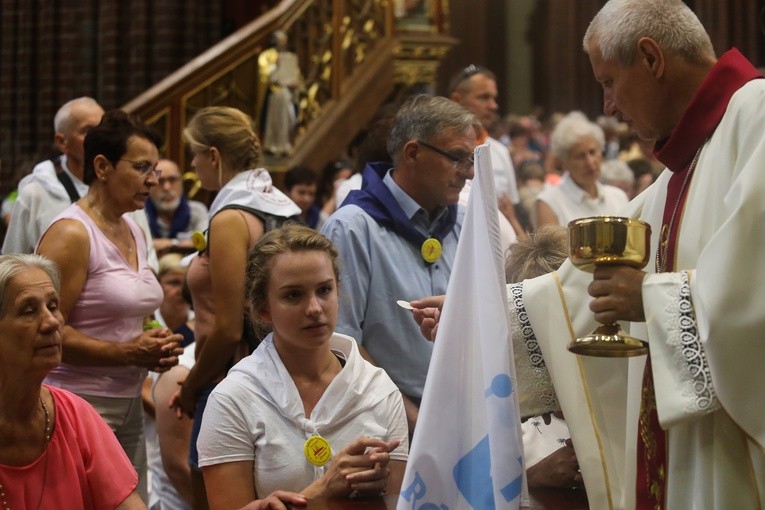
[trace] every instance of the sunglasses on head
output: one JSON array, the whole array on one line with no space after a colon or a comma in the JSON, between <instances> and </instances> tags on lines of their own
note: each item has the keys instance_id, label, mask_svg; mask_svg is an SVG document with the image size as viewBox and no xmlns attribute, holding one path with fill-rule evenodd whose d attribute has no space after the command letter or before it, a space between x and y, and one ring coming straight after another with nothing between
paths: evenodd
<instances>
[{"instance_id":1,"label":"sunglasses on head","mask_svg":"<svg viewBox=\"0 0 765 510\"><path fill-rule=\"evenodd\" d=\"M461 81L469 78L484 71L484 68L480 66L474 64L470 64L463 69L461 75Z\"/></svg>"}]
</instances>

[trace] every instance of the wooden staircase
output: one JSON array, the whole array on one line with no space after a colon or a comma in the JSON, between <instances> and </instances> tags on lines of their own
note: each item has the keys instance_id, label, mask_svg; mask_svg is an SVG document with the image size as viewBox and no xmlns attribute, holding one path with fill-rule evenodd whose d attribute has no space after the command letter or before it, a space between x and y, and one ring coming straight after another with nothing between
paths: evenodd
<instances>
[{"instance_id":1,"label":"wooden staircase","mask_svg":"<svg viewBox=\"0 0 765 510\"><path fill-rule=\"evenodd\" d=\"M267 160L264 166L276 174L292 165L304 164L318 171L328 162L338 157L356 134L366 126L380 106L389 98L402 95L394 93L397 76L407 88L416 84L412 76L412 67L422 69L427 79L434 78L439 61L455 41L442 33L444 24L437 17L437 27L413 37L396 33L392 0L284 0L275 7L211 48L124 106L125 111L138 115L164 135L166 156L178 162L182 168L188 168L188 156L182 141L182 129L197 110L208 105L223 105L236 107L247 113L257 122L261 117L263 86L259 83L258 56L268 47L271 34L276 30L284 30L289 35L291 50L297 53L305 81L300 117L291 154L285 158ZM424 38L428 40L423 43L425 52L412 52L411 41ZM282 180L275 174L277 184Z\"/></svg>"}]
</instances>

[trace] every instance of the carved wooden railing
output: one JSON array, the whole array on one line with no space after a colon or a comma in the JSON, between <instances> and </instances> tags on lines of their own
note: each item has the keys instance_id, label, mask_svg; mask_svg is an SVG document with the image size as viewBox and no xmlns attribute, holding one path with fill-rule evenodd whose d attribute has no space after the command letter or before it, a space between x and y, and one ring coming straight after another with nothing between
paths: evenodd
<instances>
[{"instance_id":1,"label":"carved wooden railing","mask_svg":"<svg viewBox=\"0 0 765 510\"><path fill-rule=\"evenodd\" d=\"M207 105L223 105L236 107L251 115L257 123L260 116L262 92L258 77L258 56L268 47L271 34L277 29L284 30L289 34L291 48L298 55L305 80L302 115L296 132L293 151L287 159L277 162L280 169L295 164L307 164L318 170L327 162L338 156L338 147L344 147L366 125L394 88L394 46L392 5L389 0L283 0L280 4L199 56L124 106L125 110L138 115L164 133L166 155L186 169L187 157L182 140L182 128L196 111Z\"/></svg>"}]
</instances>

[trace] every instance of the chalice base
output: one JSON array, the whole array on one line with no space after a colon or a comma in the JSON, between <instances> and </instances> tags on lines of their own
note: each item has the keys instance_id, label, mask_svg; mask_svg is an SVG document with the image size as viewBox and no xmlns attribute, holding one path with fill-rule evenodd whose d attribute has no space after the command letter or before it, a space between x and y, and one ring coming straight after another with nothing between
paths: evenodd
<instances>
[{"instance_id":1,"label":"chalice base","mask_svg":"<svg viewBox=\"0 0 765 510\"><path fill-rule=\"evenodd\" d=\"M604 324L597 328L592 334L579 338L571 342L568 346L568 350L576 354L599 357L608 357L612 358L623 357L630 357L648 354L648 347L646 342L632 337L625 334L617 324Z\"/></svg>"}]
</instances>

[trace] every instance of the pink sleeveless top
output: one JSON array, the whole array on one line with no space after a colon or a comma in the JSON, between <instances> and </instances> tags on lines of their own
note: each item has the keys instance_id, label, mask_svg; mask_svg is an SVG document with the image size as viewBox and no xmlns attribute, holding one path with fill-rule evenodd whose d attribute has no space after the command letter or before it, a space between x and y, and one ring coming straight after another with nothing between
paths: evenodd
<instances>
[{"instance_id":1,"label":"pink sleeveless top","mask_svg":"<svg viewBox=\"0 0 765 510\"><path fill-rule=\"evenodd\" d=\"M83 224L89 236L90 248L88 275L78 301L69 315L68 325L95 339L112 342L129 342L142 333L144 319L160 306L163 298L162 289L147 262L147 245L143 231L128 216L123 216L129 227L135 240L138 258L138 271L132 268L117 248L77 204L73 204L53 220L74 219ZM141 385L147 374L147 369L133 366L124 367L118 366L110 367L76 366L63 363L48 375L46 383L81 394L105 397L121 397L132 398L140 396Z\"/></svg>"}]
</instances>

